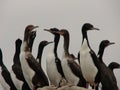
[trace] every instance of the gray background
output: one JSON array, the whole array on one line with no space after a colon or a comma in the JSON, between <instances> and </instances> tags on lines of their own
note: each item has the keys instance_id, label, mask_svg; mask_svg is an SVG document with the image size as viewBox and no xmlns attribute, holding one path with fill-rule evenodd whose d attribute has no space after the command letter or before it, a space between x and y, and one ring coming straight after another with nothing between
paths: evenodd
<instances>
[{"instance_id":1,"label":"gray background","mask_svg":"<svg viewBox=\"0 0 120 90\"><path fill-rule=\"evenodd\" d=\"M96 27L100 28L100 31L92 31L88 32L89 37L89 41L92 48L97 54L98 50L98 47L101 40L107 39L116 43L115 45L109 47L105 50L104 57L104 61L107 65L112 61L114 61L120 63L120 35L119 37L120 31L119 32L120 27L120 0L0 0L0 48L2 49L3 53L3 57L5 65L7 66L10 71L11 67L11 66L13 62L13 58L15 50L15 40L18 38L23 38L23 35L25 27L29 24L38 25L39 27L33 48L33 54L36 58L37 50L40 41L43 40L53 41L53 36L47 32L43 31L44 28L47 28L56 27L60 29L64 28L70 31L70 52L75 54L76 55L78 54L77 53L80 49L82 38L81 32L81 28L84 23L88 22L92 24ZM42 65L45 71L45 60L46 56L50 49L51 49L52 45L48 45L45 49L43 54ZM120 70L114 70L115 74L117 78L118 84L119 86L120 84ZM61 57L63 38L61 38L59 46L59 56Z\"/></svg>"}]
</instances>

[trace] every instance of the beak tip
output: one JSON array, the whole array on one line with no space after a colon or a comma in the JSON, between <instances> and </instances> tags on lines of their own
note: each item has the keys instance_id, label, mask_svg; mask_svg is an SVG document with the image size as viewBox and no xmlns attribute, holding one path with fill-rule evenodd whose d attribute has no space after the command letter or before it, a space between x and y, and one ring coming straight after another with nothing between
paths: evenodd
<instances>
[{"instance_id":1,"label":"beak tip","mask_svg":"<svg viewBox=\"0 0 120 90\"><path fill-rule=\"evenodd\" d=\"M33 29L39 28L39 26L34 26Z\"/></svg>"},{"instance_id":2,"label":"beak tip","mask_svg":"<svg viewBox=\"0 0 120 90\"><path fill-rule=\"evenodd\" d=\"M101 29L94 27L89 30L95 30L99 31Z\"/></svg>"},{"instance_id":3,"label":"beak tip","mask_svg":"<svg viewBox=\"0 0 120 90\"><path fill-rule=\"evenodd\" d=\"M115 44L115 42L112 42L112 44Z\"/></svg>"},{"instance_id":4,"label":"beak tip","mask_svg":"<svg viewBox=\"0 0 120 90\"><path fill-rule=\"evenodd\" d=\"M53 43L53 41L52 41L47 44L49 44Z\"/></svg>"},{"instance_id":5,"label":"beak tip","mask_svg":"<svg viewBox=\"0 0 120 90\"><path fill-rule=\"evenodd\" d=\"M94 29L99 31L101 29L98 28L96 28Z\"/></svg>"},{"instance_id":6,"label":"beak tip","mask_svg":"<svg viewBox=\"0 0 120 90\"><path fill-rule=\"evenodd\" d=\"M47 29L42 29L45 31L50 31Z\"/></svg>"},{"instance_id":7,"label":"beak tip","mask_svg":"<svg viewBox=\"0 0 120 90\"><path fill-rule=\"evenodd\" d=\"M35 28L39 28L39 26L35 26Z\"/></svg>"}]
</instances>

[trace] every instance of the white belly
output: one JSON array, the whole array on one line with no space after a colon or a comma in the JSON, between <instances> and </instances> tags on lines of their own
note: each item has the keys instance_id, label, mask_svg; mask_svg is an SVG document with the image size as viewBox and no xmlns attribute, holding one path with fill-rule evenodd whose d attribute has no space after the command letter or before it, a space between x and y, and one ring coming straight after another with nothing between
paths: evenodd
<instances>
[{"instance_id":1,"label":"white belly","mask_svg":"<svg viewBox=\"0 0 120 90\"><path fill-rule=\"evenodd\" d=\"M67 58L64 58L60 61L62 61L61 64L62 62L63 71L65 76L69 83L74 84L72 85L77 85L79 81L79 78L73 74L73 73L68 65L68 63L66 59Z\"/></svg>"},{"instance_id":2,"label":"white belly","mask_svg":"<svg viewBox=\"0 0 120 90\"><path fill-rule=\"evenodd\" d=\"M47 57L46 62L46 68L47 74L51 84L56 85L54 86L59 86L59 84L62 79L62 77L58 71L56 66L54 54L51 54Z\"/></svg>"},{"instance_id":3,"label":"white belly","mask_svg":"<svg viewBox=\"0 0 120 90\"><path fill-rule=\"evenodd\" d=\"M11 72L10 72L12 80L14 84L17 89L18 90L22 90L23 82L17 79L17 78L13 71L11 69Z\"/></svg>"},{"instance_id":4,"label":"white belly","mask_svg":"<svg viewBox=\"0 0 120 90\"><path fill-rule=\"evenodd\" d=\"M33 88L32 79L35 74L35 73L29 66L25 58L26 54L25 56L25 52L21 52L20 56L20 60L23 73L25 79L31 89Z\"/></svg>"},{"instance_id":5,"label":"white belly","mask_svg":"<svg viewBox=\"0 0 120 90\"><path fill-rule=\"evenodd\" d=\"M4 90L10 90L10 87L9 86L5 81L2 75L1 74L1 66L0 69L0 83L3 89Z\"/></svg>"},{"instance_id":6,"label":"white belly","mask_svg":"<svg viewBox=\"0 0 120 90\"><path fill-rule=\"evenodd\" d=\"M83 75L86 81L92 84L94 83L96 75L98 71L95 65L94 64L94 63L89 53L89 51L87 52L80 52L80 64Z\"/></svg>"}]
</instances>

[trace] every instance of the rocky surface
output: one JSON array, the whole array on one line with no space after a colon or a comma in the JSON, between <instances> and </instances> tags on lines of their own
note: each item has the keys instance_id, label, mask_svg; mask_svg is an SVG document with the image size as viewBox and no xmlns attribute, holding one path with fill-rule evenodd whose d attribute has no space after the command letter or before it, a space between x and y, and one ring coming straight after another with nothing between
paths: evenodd
<instances>
[{"instance_id":1,"label":"rocky surface","mask_svg":"<svg viewBox=\"0 0 120 90\"><path fill-rule=\"evenodd\" d=\"M57 88L54 86L48 86L41 88L36 89L38 90L94 90L92 89L88 89L81 87L70 85L67 85Z\"/></svg>"}]
</instances>

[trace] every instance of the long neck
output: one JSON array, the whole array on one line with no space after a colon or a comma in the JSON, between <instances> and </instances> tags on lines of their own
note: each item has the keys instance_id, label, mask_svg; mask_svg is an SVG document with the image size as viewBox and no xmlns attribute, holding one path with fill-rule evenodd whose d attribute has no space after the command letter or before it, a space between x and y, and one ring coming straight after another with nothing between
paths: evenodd
<instances>
[{"instance_id":1,"label":"long neck","mask_svg":"<svg viewBox=\"0 0 120 90\"><path fill-rule=\"evenodd\" d=\"M87 39L87 44L90 49L91 49L90 45L89 44L87 33L87 31L83 31L82 29L83 33L82 31L83 36L82 43L83 44L85 39L86 41Z\"/></svg>"},{"instance_id":2,"label":"long neck","mask_svg":"<svg viewBox=\"0 0 120 90\"><path fill-rule=\"evenodd\" d=\"M114 71L112 70L116 68L113 68L111 64L107 67L112 71Z\"/></svg>"},{"instance_id":3,"label":"long neck","mask_svg":"<svg viewBox=\"0 0 120 90\"><path fill-rule=\"evenodd\" d=\"M13 61L15 63L20 63L20 56L19 58L20 52L20 48L21 46L16 45L15 49L16 47L14 56Z\"/></svg>"},{"instance_id":4,"label":"long neck","mask_svg":"<svg viewBox=\"0 0 120 90\"><path fill-rule=\"evenodd\" d=\"M29 44L30 52L32 52L32 49L34 41L35 38L33 38L29 40Z\"/></svg>"},{"instance_id":5,"label":"long neck","mask_svg":"<svg viewBox=\"0 0 120 90\"><path fill-rule=\"evenodd\" d=\"M41 64L41 60L44 47L45 46L40 44L38 50L37 58L39 61L40 66Z\"/></svg>"},{"instance_id":6,"label":"long neck","mask_svg":"<svg viewBox=\"0 0 120 90\"><path fill-rule=\"evenodd\" d=\"M57 53L57 49L60 37L60 35L55 35L54 40L54 51L55 57L58 57Z\"/></svg>"},{"instance_id":7,"label":"long neck","mask_svg":"<svg viewBox=\"0 0 120 90\"><path fill-rule=\"evenodd\" d=\"M30 33L26 32L25 31L24 38L22 45L22 50L25 51L29 51L29 43L28 45L29 39L29 34Z\"/></svg>"},{"instance_id":8,"label":"long neck","mask_svg":"<svg viewBox=\"0 0 120 90\"><path fill-rule=\"evenodd\" d=\"M105 47L100 47L98 53L98 57L101 62L103 62L102 58L104 53Z\"/></svg>"},{"instance_id":9,"label":"long neck","mask_svg":"<svg viewBox=\"0 0 120 90\"><path fill-rule=\"evenodd\" d=\"M65 34L64 37L64 50L65 54L69 54L69 34Z\"/></svg>"},{"instance_id":10,"label":"long neck","mask_svg":"<svg viewBox=\"0 0 120 90\"><path fill-rule=\"evenodd\" d=\"M5 65L3 64L3 60L2 51L0 49L0 66L1 66Z\"/></svg>"}]
</instances>

